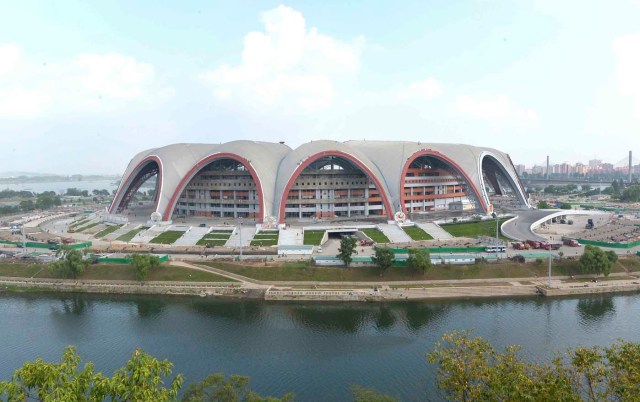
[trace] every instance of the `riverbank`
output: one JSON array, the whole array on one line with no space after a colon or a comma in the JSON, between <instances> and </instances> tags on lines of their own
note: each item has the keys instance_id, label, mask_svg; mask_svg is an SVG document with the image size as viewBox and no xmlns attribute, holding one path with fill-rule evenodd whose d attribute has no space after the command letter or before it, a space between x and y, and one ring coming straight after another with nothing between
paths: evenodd
<instances>
[{"instance_id":1,"label":"riverbank","mask_svg":"<svg viewBox=\"0 0 640 402\"><path fill-rule=\"evenodd\" d=\"M489 298L504 297L529 297L540 295L550 297L596 293L640 292L640 280L636 277L620 274L597 283L587 282L575 282L585 278L552 277L552 288L548 290L546 280L538 277L526 278L510 278L382 282L269 282L259 281L233 274L214 268L194 265L183 262L175 262L176 267L210 270L214 273L237 282L187 282L165 281L79 280L69 279L8 277L0 277L0 292L28 292L32 291L116 294L161 295L191 296L252 299L257 300L357 302L373 302L419 300Z\"/></svg>"}]
</instances>

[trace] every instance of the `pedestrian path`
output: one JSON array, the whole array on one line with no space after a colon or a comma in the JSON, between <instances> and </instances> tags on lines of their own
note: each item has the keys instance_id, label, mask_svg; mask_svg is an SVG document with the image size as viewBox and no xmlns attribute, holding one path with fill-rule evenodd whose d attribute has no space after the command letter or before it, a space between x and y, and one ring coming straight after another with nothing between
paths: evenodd
<instances>
[{"instance_id":1,"label":"pedestrian path","mask_svg":"<svg viewBox=\"0 0 640 402\"><path fill-rule=\"evenodd\" d=\"M381 231L388 237L391 243L400 243L411 242L412 240L402 229L395 224L379 224L378 226Z\"/></svg>"},{"instance_id":2,"label":"pedestrian path","mask_svg":"<svg viewBox=\"0 0 640 402\"><path fill-rule=\"evenodd\" d=\"M442 240L454 238L451 234L447 232L441 227L435 223L431 222L425 222L423 223L416 223L416 225L422 229L436 240Z\"/></svg>"},{"instance_id":3,"label":"pedestrian path","mask_svg":"<svg viewBox=\"0 0 640 402\"><path fill-rule=\"evenodd\" d=\"M303 245L304 237L303 228L288 228L287 229L283 229L279 231L278 245Z\"/></svg>"},{"instance_id":4,"label":"pedestrian path","mask_svg":"<svg viewBox=\"0 0 640 402\"><path fill-rule=\"evenodd\" d=\"M170 227L168 226L155 225L146 231L141 232L135 236L132 240L132 242L139 243L149 243L153 239L165 231Z\"/></svg>"},{"instance_id":5,"label":"pedestrian path","mask_svg":"<svg viewBox=\"0 0 640 402\"><path fill-rule=\"evenodd\" d=\"M174 242L174 245L179 246L194 246L205 234L209 232L210 229L207 227L202 228L200 227L190 227L185 233L185 234Z\"/></svg>"},{"instance_id":6,"label":"pedestrian path","mask_svg":"<svg viewBox=\"0 0 640 402\"><path fill-rule=\"evenodd\" d=\"M253 226L248 227L246 226L239 227L241 228L236 227L236 229L229 239L225 245L226 247L239 248L242 244L242 247L248 247L250 244L255 234L256 230Z\"/></svg>"},{"instance_id":7,"label":"pedestrian path","mask_svg":"<svg viewBox=\"0 0 640 402\"><path fill-rule=\"evenodd\" d=\"M113 232L103 237L103 240L115 240L119 237L141 226L142 225L136 224L127 224Z\"/></svg>"}]
</instances>

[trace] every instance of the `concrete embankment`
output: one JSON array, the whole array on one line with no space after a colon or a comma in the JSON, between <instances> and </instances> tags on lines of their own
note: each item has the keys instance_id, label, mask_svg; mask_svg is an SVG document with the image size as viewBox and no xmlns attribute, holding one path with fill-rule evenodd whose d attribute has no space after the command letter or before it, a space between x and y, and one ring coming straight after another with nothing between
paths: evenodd
<instances>
[{"instance_id":1,"label":"concrete embankment","mask_svg":"<svg viewBox=\"0 0 640 402\"><path fill-rule=\"evenodd\" d=\"M634 292L640 291L640 280L619 280L617 281L608 281L581 283L565 283L549 288L545 286L537 286L538 291L543 295L549 297L568 296L575 295L596 294L611 293Z\"/></svg>"},{"instance_id":2,"label":"concrete embankment","mask_svg":"<svg viewBox=\"0 0 640 402\"><path fill-rule=\"evenodd\" d=\"M264 298L264 289L242 289L239 285L226 282L213 283L209 282L195 282L191 283L179 282L147 282L123 281L105 281L85 280L81 281L60 279L41 279L8 277L0 279L0 291L17 290L35 290L69 292L103 293L118 294L179 295L216 296L254 298Z\"/></svg>"}]
</instances>

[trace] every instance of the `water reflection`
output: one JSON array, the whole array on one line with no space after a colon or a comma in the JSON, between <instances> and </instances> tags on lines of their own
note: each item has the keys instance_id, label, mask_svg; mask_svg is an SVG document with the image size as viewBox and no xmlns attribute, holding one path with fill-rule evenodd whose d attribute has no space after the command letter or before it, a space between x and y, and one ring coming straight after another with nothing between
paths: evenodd
<instances>
[{"instance_id":1,"label":"water reflection","mask_svg":"<svg viewBox=\"0 0 640 402\"><path fill-rule=\"evenodd\" d=\"M291 316L293 320L307 327L328 331L338 331L342 333L356 333L369 316L369 309L343 305L335 306L307 306L303 305L290 308Z\"/></svg>"},{"instance_id":2,"label":"water reflection","mask_svg":"<svg viewBox=\"0 0 640 402\"><path fill-rule=\"evenodd\" d=\"M595 296L593 297L582 298L578 300L576 309L580 318L580 323L584 326L590 326L603 323L605 319L609 319L615 315L615 305L612 297L608 296Z\"/></svg>"},{"instance_id":3,"label":"water reflection","mask_svg":"<svg viewBox=\"0 0 640 402\"><path fill-rule=\"evenodd\" d=\"M160 315L164 311L166 307L166 303L158 299L150 299L141 299L135 301L136 306L139 317L144 318L154 318Z\"/></svg>"},{"instance_id":4,"label":"water reflection","mask_svg":"<svg viewBox=\"0 0 640 402\"><path fill-rule=\"evenodd\" d=\"M53 305L52 310L54 314L65 315L82 315L85 311L89 305L89 302L85 295L79 294L73 294L59 299L60 303L59 305Z\"/></svg>"},{"instance_id":5,"label":"water reflection","mask_svg":"<svg viewBox=\"0 0 640 402\"><path fill-rule=\"evenodd\" d=\"M190 304L193 310L208 317L218 317L241 321L251 322L256 320L261 317L263 305L254 301L239 300L227 301L213 301L205 299L193 299Z\"/></svg>"},{"instance_id":6,"label":"water reflection","mask_svg":"<svg viewBox=\"0 0 640 402\"><path fill-rule=\"evenodd\" d=\"M375 317L375 324L378 329L388 329L392 327L396 321L396 316L390 307L386 305L381 305L379 308L377 313Z\"/></svg>"},{"instance_id":7,"label":"water reflection","mask_svg":"<svg viewBox=\"0 0 640 402\"><path fill-rule=\"evenodd\" d=\"M446 304L435 303L433 304L409 303L404 306L407 327L414 331L418 330L432 321L439 318L444 315L447 309Z\"/></svg>"}]
</instances>

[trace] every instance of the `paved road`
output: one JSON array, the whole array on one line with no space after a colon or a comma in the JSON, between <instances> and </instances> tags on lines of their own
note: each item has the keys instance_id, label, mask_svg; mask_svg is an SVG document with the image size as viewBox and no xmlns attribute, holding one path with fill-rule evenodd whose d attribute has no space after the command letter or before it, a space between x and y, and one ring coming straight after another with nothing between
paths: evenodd
<instances>
[{"instance_id":1,"label":"paved road","mask_svg":"<svg viewBox=\"0 0 640 402\"><path fill-rule=\"evenodd\" d=\"M526 211L519 211L517 218L504 223L501 228L502 232L505 236L515 240L523 241L524 240L529 240L546 241L547 239L538 235L531 231L531 225L535 222L558 211L540 210L528 210Z\"/></svg>"}]
</instances>

